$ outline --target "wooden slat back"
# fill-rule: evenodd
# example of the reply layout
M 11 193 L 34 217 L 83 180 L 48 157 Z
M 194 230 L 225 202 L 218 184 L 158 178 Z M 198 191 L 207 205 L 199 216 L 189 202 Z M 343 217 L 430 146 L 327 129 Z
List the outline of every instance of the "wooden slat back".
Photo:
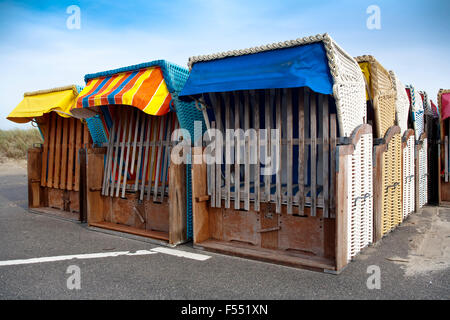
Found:
M 209 172 L 210 176 L 211 192 L 211 205 L 212 207 L 216 207 L 216 169 L 214 164 L 210 164 L 212 165 L 208 165 Z M 211 129 L 214 130 L 216 129 L 216 121 L 211 121 L 210 126 Z M 215 143 L 215 139 L 214 142 L 214 147 L 216 146 Z
M 214 138 L 216 148 L 214 149 L 216 162 L 215 171 L 216 186 L 215 191 L 216 207 L 221 207 L 222 197 L 221 189 L 222 183 L 221 154 L 222 156 L 221 148 L 219 144 L 222 142 L 218 140 L 218 136 Z M 215 100 L 216 129 L 223 132 L 222 122 L 221 117 L 221 110 L 222 106 L 220 97 L 213 95 L 213 99 Z
M 66 189 L 67 186 L 66 183 L 68 175 L 68 169 L 67 171 L 68 163 L 67 161 L 68 157 L 68 141 L 70 126 L 70 120 L 72 119 L 64 119 L 64 124 L 62 130 L 63 134 L 62 135 L 61 147 L 61 151 L 60 182 L 60 189 Z
M 141 180 L 140 199 L 142 200 L 144 196 L 146 178 L 148 174 L 148 163 L 150 143 L 151 139 L 154 138 L 154 134 L 156 129 L 156 120 L 150 117 L 146 117 L 146 125 L 145 129 L 146 133 L 146 142 L 144 154 L 144 160 L 143 164 L 142 169 L 140 172 Z M 149 185 L 151 185 L 151 179 L 149 179 Z M 147 199 L 149 199 L 150 195 L 151 194 L 148 194 Z M 153 135 L 152 133 L 153 130 Z
M 57 122 L 56 126 L 55 149 L 54 162 L 53 183 L 53 188 L 59 188 L 60 173 L 61 161 L 61 149 L 62 131 L 63 123 L 62 119 L 64 118 L 58 116 L 56 122 Z
M 230 208 L 231 204 L 231 161 L 232 157 L 231 152 L 231 146 L 232 144 L 231 137 L 227 136 L 224 136 L 225 140 L 225 191 L 226 195 L 225 208 Z M 225 110 L 225 129 L 232 129 L 231 112 L 231 93 L 225 93 L 225 106 L 224 104 Z
M 76 125 L 76 138 L 75 159 L 76 157 L 75 164 L 74 182 L 74 186 L 73 190 L 75 191 L 79 191 L 79 186 L 80 166 L 79 155 L 79 151 L 82 147 L 83 126 L 81 122 L 77 120 Z
M 229 208 L 233 199 L 235 210 L 243 209 L 247 211 L 251 209 L 250 203 L 254 203 L 254 211 L 260 211 L 260 202 L 274 203 L 276 213 L 282 213 L 282 206 L 287 206 L 287 214 L 305 215 L 305 206 L 311 207 L 308 211 L 311 216 L 316 216 L 319 208 L 323 209 L 323 218 L 334 218 L 336 188 L 335 184 L 337 131 L 336 111 L 331 96 L 318 94 L 307 88 L 290 88 L 209 94 L 206 102 L 209 106 L 209 114 L 214 116 L 207 119 L 212 128 L 217 128 L 222 134 L 223 139 L 222 152 L 225 156 L 225 165 L 209 165 L 208 189 L 211 196 L 210 207 L 222 207 Z M 268 169 L 267 165 L 276 166 L 272 171 L 272 175 L 262 175 L 261 169 Z M 243 139 L 238 140 L 238 128 L 245 132 Z M 257 138 L 252 138 L 253 133 L 247 132 L 246 129 L 255 129 Z M 226 132 L 226 129 L 234 129 L 234 135 Z M 264 135 L 260 129 L 267 129 Z M 278 133 L 271 131 L 277 129 Z
M 286 167 L 287 173 L 293 172 L 293 122 L 292 89 L 287 89 L 287 110 L 286 114 L 287 118 L 287 165 Z M 288 173 L 287 180 L 287 214 L 293 214 L 293 180 Z
M 271 133 L 272 123 L 271 125 L 272 117 L 271 111 L 272 109 L 272 104 L 273 90 L 265 90 L 264 112 L 265 118 L 265 130 L 266 128 L 265 141 L 266 145 L 265 150 L 265 157 L 266 161 L 272 158 L 271 147 Z M 271 199 L 271 176 L 267 175 L 264 175 L 265 193 L 265 198 L 267 203 L 270 203 Z
M 260 104 L 260 95 L 253 91 L 251 92 L 252 102 L 252 108 L 254 111 L 254 124 L 253 126 L 256 131 L 256 157 L 255 161 L 256 161 L 255 167 L 254 176 L 257 177 L 254 182 L 255 194 L 255 202 L 254 207 L 255 211 L 260 211 L 260 199 L 261 195 L 260 180 L 259 175 L 260 177 L 260 163 L 259 159 L 261 158 L 260 137 L 261 139 L 260 132 L 260 112 L 259 108 Z
M 42 156 L 41 186 L 71 191 L 79 191 L 79 179 L 80 169 L 78 157 L 79 148 L 87 147 L 92 143 L 87 126 L 81 123 L 80 121 L 73 118 L 64 118 L 60 116 L 55 112 L 51 112 L 43 117 L 40 123 L 45 126 L 44 135 L 44 140 Z
M 235 184 L 234 182 L 235 189 L 234 191 L 235 195 L 234 199 L 235 205 L 235 210 L 240 210 L 240 204 L 241 194 L 240 192 L 241 188 L 240 183 L 241 185 L 240 163 L 241 165 L 241 139 L 235 135 L 234 143 L 235 149 L 235 157 L 234 174 Z M 240 102 L 240 95 L 238 92 L 234 92 L 234 113 L 235 117 L 234 126 L 235 130 L 241 128 L 240 113 L 241 109 Z
M 328 97 L 324 95 L 321 100 L 322 119 L 321 124 L 322 122 L 322 153 L 323 187 L 323 214 L 324 218 L 328 218 L 330 213 L 329 210 L 329 190 L 330 192 L 329 183 L 330 182 L 329 175 L 329 153 L 330 149 L 329 124 L 329 112 Z
M 110 135 L 110 140 L 106 145 L 107 151 L 102 194 L 114 197 L 126 198 L 126 193 L 134 192 L 138 194 L 141 201 L 145 198 L 154 202 L 164 202 L 168 195 L 168 176 L 172 143 L 171 139 L 173 131 L 179 128 L 178 120 L 173 112 L 163 116 L 151 116 L 133 108 L 125 108 L 117 107 L 114 112 L 113 123 Z
M 47 173 L 48 163 L 49 145 L 51 126 L 50 115 L 48 114 L 43 117 L 43 118 L 41 122 L 43 127 L 44 125 L 46 130 L 42 130 L 44 134 L 44 140 L 42 156 L 41 177 L 41 186 L 43 187 L 47 186 Z
M 279 135 L 272 135 L 272 142 L 276 145 L 276 150 L 275 154 L 277 155 L 276 160 L 274 163 L 276 166 L 276 196 L 275 200 L 276 206 L 276 213 L 281 213 L 282 195 L 282 173 L 283 169 L 282 152 L 282 145 L 281 141 L 282 137 L 282 112 L 281 108 L 282 100 L 282 90 L 276 90 L 276 124 L 275 128 Z
M 67 182 L 66 187 L 69 191 L 73 189 L 74 176 L 73 172 L 74 168 L 75 154 L 75 136 L 76 128 L 78 120 L 73 118 L 69 120 L 69 132 L 68 143 L 67 174 Z
M 54 162 L 55 158 L 55 144 L 57 128 L 56 129 L 57 121 L 57 114 L 52 112 L 51 114 L 50 112 L 50 126 L 49 147 L 48 157 L 47 182 L 47 187 L 53 187 Z
M 329 186 L 329 195 L 330 217 L 335 219 L 336 211 L 335 213 L 336 205 L 335 201 L 336 199 L 336 188 L 337 180 L 335 172 L 336 172 L 336 159 L 335 159 L 337 147 L 337 121 L 336 114 L 330 114 L 330 130 L 329 134 L 330 138 L 330 174 L 331 180 Z
M 310 100 L 306 101 L 307 97 L 304 92 L 303 88 L 298 89 L 298 166 L 297 170 L 298 174 L 298 200 L 299 214 L 304 213 L 305 199 L 305 137 L 305 106 L 309 105 L 309 101 Z

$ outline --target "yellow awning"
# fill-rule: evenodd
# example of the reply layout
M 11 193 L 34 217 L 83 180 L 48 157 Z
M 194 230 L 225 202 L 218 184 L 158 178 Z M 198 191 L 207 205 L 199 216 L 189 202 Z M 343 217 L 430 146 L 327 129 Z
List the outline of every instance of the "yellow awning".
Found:
M 46 90 L 42 90 L 24 94 L 24 98 L 14 110 L 8 115 L 7 119 L 17 123 L 26 123 L 49 112 L 54 111 L 63 117 L 70 117 L 71 115 L 70 110 L 73 106 L 78 95 L 78 91 L 76 86 L 73 85 Z

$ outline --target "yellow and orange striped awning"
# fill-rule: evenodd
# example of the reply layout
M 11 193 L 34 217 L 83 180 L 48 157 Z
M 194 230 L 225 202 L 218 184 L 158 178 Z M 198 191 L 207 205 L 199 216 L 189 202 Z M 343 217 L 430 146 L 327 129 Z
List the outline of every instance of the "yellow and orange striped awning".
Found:
M 150 115 L 156 115 L 160 116 L 166 114 L 170 111 L 169 105 L 172 98 L 165 81 L 162 71 L 160 67 L 151 67 L 138 70 L 119 73 L 111 75 L 88 80 L 87 84 L 83 91 L 78 96 L 75 106 L 71 111 L 76 117 L 78 109 L 79 114 L 83 114 L 83 109 L 96 109 L 96 107 L 106 105 L 126 105 L 135 107 Z

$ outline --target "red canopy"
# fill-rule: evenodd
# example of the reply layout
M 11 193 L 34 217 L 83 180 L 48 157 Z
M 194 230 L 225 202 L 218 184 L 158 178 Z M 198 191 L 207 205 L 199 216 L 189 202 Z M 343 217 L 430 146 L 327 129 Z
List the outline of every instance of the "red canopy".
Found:
M 450 118 L 450 91 L 445 91 L 441 93 L 440 98 L 440 111 L 442 116 L 442 120 L 444 120 L 448 118 Z

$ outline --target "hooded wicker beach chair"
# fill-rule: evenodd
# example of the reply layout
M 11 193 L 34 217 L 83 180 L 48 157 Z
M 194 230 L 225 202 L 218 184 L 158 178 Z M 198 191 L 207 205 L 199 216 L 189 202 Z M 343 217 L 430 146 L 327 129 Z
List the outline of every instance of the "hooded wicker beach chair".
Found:
M 206 124 L 209 129 L 204 140 L 205 149 L 194 147 L 194 158 L 201 159 L 202 154 L 212 155 L 213 161 L 193 164 L 194 228 L 194 245 L 208 250 L 299 267 L 338 272 L 372 240 L 372 128 L 366 124 L 366 105 L 364 80 L 357 63 L 329 35 L 325 34 L 247 49 L 189 58 L 190 76 L 180 96 L 188 101 L 194 101 L 197 109 L 202 110 Z
M 415 198 L 416 204 L 416 210 L 421 208 L 428 203 L 428 141 L 425 129 L 425 125 L 424 116 L 425 112 L 422 98 L 417 90 L 411 85 L 407 85 L 406 90 L 410 101 L 412 118 L 415 132 L 416 142 L 415 152 L 416 182 L 415 181 L 416 194 Z
M 402 222 L 403 215 L 402 208 L 402 138 L 401 128 L 396 123 L 396 104 L 397 94 L 395 90 L 395 85 L 389 73 L 373 56 L 361 56 L 356 58 L 364 75 L 366 82 L 367 92 L 369 123 L 374 123 L 374 130 L 377 140 L 375 140 L 375 155 L 374 188 L 375 192 L 374 205 L 374 241 L 380 240 L 383 236 L 391 231 Z M 404 121 L 402 117 L 402 126 Z
M 180 101 L 178 95 L 188 76 L 188 70 L 164 60 L 159 60 L 127 67 L 93 74 L 85 75 L 86 86 L 79 96 L 72 112 L 77 117 L 88 118 L 89 129 L 96 145 L 103 148 L 94 149 L 89 160 L 93 165 L 88 165 L 88 221 L 90 226 L 130 233 L 162 241 L 174 245 L 184 242 L 192 237 L 192 221 L 191 172 L 189 163 L 171 163 L 171 153 L 181 138 L 188 142 L 194 135 L 194 121 L 198 120 L 200 135 L 204 129 L 202 114 L 191 104 Z M 190 146 L 186 149 L 190 152 Z
M 83 162 L 80 158 L 80 150 L 86 148 L 92 143 L 87 126 L 71 115 L 70 110 L 82 88 L 73 85 L 46 90 L 42 90 L 23 94 L 25 99 L 7 116 L 9 120 L 20 123 L 34 122 L 40 130 L 44 144 L 28 149 L 28 171 L 29 207 L 32 211 L 46 214 L 50 214 L 74 220 L 84 220 L 85 216 L 83 201 L 83 190 L 84 182 L 82 174 Z
M 397 97 L 396 98 L 396 107 L 397 123 L 401 130 L 402 138 L 402 180 L 403 184 L 402 187 L 403 191 L 402 196 L 402 215 L 404 220 L 409 214 L 415 211 L 415 142 L 414 131 L 408 127 L 408 118 L 410 114 L 410 103 L 404 85 L 395 74 L 393 71 L 390 71 L 390 75 L 393 82 Z

